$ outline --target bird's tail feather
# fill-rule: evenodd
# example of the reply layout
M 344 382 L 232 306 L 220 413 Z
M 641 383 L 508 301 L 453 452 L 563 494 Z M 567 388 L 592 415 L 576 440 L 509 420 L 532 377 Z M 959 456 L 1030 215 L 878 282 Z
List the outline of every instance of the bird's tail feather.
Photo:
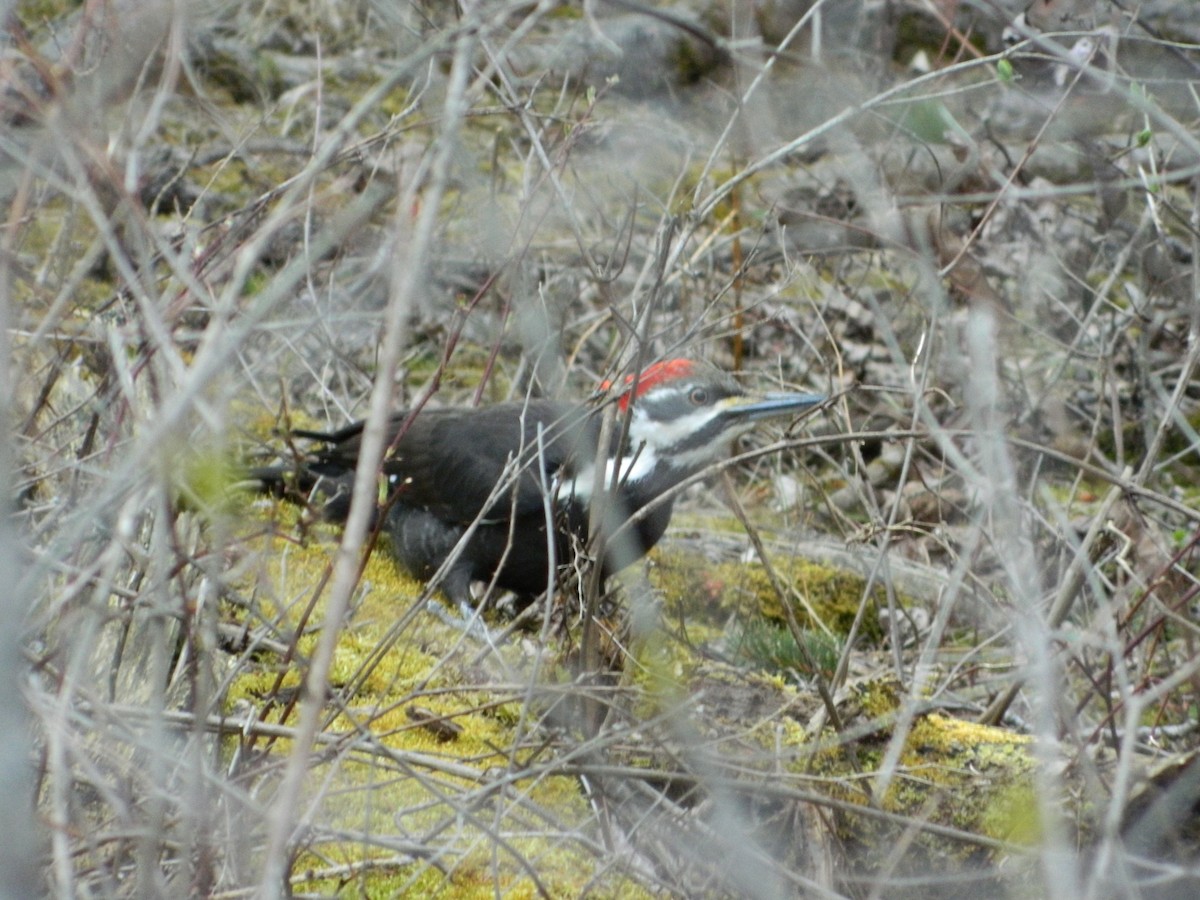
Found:
M 252 468 L 246 475 L 246 481 L 254 491 L 318 510 L 321 519 L 336 523 L 344 523 L 348 517 L 353 480 L 353 472 L 340 471 L 336 474 L 326 474 L 306 465 L 297 466 L 276 465 Z

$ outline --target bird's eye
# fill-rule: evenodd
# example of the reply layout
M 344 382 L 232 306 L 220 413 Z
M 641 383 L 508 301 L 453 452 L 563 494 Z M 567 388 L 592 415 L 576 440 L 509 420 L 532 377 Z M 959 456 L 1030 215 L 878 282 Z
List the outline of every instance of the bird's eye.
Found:
M 699 406 L 707 403 L 710 398 L 706 389 L 699 387 L 692 389 L 689 398 L 693 405 Z

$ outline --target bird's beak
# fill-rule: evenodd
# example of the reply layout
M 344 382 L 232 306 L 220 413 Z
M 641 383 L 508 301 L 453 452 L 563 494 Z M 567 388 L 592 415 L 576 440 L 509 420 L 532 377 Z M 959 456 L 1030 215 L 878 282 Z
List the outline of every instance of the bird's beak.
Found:
M 824 402 L 829 398 L 823 395 L 800 393 L 769 393 L 762 397 L 751 397 L 737 400 L 726 409 L 726 413 L 740 420 L 751 422 L 769 418 L 782 417 L 804 411 Z

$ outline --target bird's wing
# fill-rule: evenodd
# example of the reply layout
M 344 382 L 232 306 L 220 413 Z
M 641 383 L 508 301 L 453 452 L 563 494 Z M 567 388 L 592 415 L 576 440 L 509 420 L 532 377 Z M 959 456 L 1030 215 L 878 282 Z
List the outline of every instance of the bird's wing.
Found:
M 546 400 L 527 403 L 501 404 L 458 415 L 418 416 L 409 432 L 396 445 L 383 468 L 402 502 L 423 507 L 447 521 L 470 522 L 483 512 L 486 519 L 536 514 L 544 508 L 545 497 L 564 468 L 572 467 L 581 454 L 594 453 L 594 445 L 588 449 L 589 421 L 579 410 Z
M 485 518 L 535 514 L 543 508 L 544 488 L 549 489 L 558 475 L 595 454 L 595 423 L 586 410 L 550 401 L 536 400 L 525 403 L 505 403 L 471 410 L 444 408 L 422 410 L 410 423 L 406 412 L 395 413 L 389 421 L 389 442 L 383 466 L 389 492 L 408 505 L 419 506 L 446 521 L 469 523 L 486 510 Z M 327 434 L 311 432 L 299 435 L 325 441 L 327 446 L 313 456 L 308 468 L 325 476 L 345 475 L 353 470 L 360 450 L 363 426 L 361 422 Z

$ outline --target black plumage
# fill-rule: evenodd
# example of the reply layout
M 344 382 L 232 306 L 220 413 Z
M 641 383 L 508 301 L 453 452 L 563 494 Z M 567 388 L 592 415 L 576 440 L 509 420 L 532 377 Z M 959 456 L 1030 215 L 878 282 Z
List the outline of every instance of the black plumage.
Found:
M 381 472 L 388 489 L 380 511 L 396 559 L 414 578 L 430 579 L 473 525 L 471 536 L 443 577 L 441 588 L 455 602 L 469 602 L 471 582 L 491 582 L 527 601 L 546 589 L 550 582 L 548 524 L 554 522 L 554 556 L 558 566 L 571 561 L 587 535 L 588 509 L 572 497 L 571 481 L 578 473 L 591 471 L 600 437 L 600 422 L 597 410 L 542 400 L 474 408 L 427 408 L 411 419 L 407 410 L 389 417 L 387 448 Z M 295 431 L 293 436 L 320 442 L 320 448 L 296 467 L 280 466 L 256 470 L 252 475 L 269 491 L 319 499 L 323 517 L 339 523 L 348 515 L 351 484 L 365 424 L 358 422 L 334 432 Z M 631 542 L 618 542 L 625 565 L 644 555 L 659 539 L 669 523 L 671 503 L 663 503 L 633 529 Z M 642 505 L 640 491 L 615 498 L 612 519 L 624 519 Z M 619 568 L 613 549 L 604 576 Z
M 381 468 L 381 523 L 399 563 L 414 576 L 428 581 L 445 565 L 439 586 L 456 603 L 470 603 L 472 582 L 492 583 L 527 602 L 552 584 L 558 567 L 572 564 L 588 539 L 590 502 L 599 461 L 606 492 L 616 471 L 618 487 L 605 498 L 603 578 L 644 556 L 664 534 L 671 516 L 673 499 L 662 495 L 724 454 L 732 440 L 759 420 L 811 407 L 824 398 L 794 393 L 752 398 L 727 373 L 691 360 L 672 360 L 647 368 L 637 380 L 628 379 L 616 399 L 620 416 L 629 415 L 624 443 L 620 421 L 603 453 L 599 452 L 602 406 L 534 400 L 474 408 L 425 408 L 412 415 L 402 410 L 389 418 L 387 448 Z M 361 421 L 331 433 L 296 431 L 293 436 L 319 442 L 316 449 L 294 465 L 259 469 L 251 474 L 263 490 L 321 503 L 325 518 L 345 520 L 364 427 Z M 622 527 L 640 510 L 632 527 Z

